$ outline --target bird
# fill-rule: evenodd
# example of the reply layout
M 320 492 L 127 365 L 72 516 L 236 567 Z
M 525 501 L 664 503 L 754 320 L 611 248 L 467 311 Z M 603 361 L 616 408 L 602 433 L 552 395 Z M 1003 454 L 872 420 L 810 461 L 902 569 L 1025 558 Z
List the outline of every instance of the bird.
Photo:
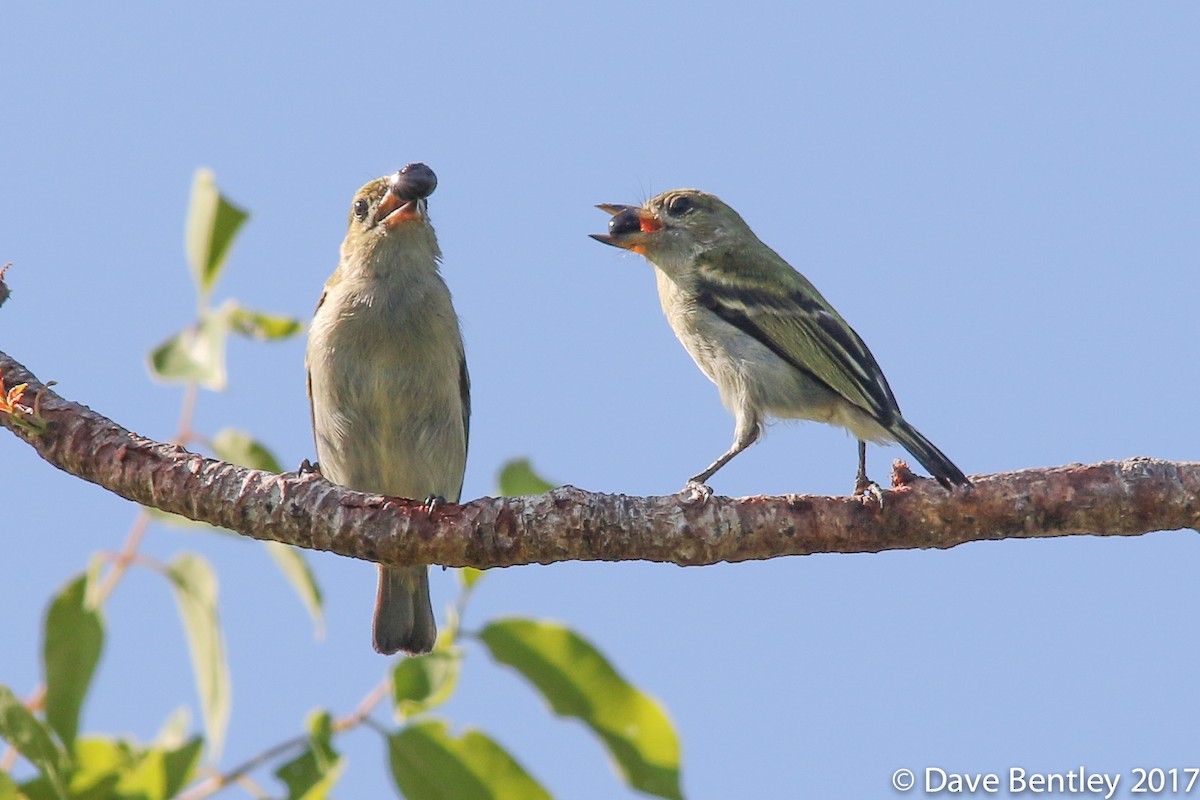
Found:
M 610 215 L 608 234 L 590 234 L 597 241 L 642 255 L 654 266 L 659 298 L 668 323 L 699 368 L 717 386 L 723 403 L 736 420 L 732 447 L 687 481 L 685 488 L 708 495 L 707 481 L 722 467 L 760 438 L 765 422 L 772 418 L 812 420 L 846 428 L 857 438 L 859 460 L 855 494 L 883 494 L 866 476 L 866 442 L 897 442 L 907 449 L 943 487 L 970 486 L 970 481 L 949 458 L 904 418 L 884 374 L 862 339 L 803 275 L 760 240 L 737 212 L 717 196 L 695 189 L 678 189 L 660 193 L 639 206 L 607 203 L 596 206 Z
M 469 439 L 470 384 L 460 326 L 447 285 L 440 273 L 441 251 L 428 214 L 428 198 L 438 183 L 432 168 L 415 162 L 390 175 L 370 181 L 355 193 L 337 267 L 325 284 L 309 332 L 306 354 L 307 386 L 320 475 L 331 481 L 355 490 L 424 501 L 430 505 L 460 500 Z M 432 651 L 437 637 L 426 566 L 380 567 L 373 627 L 373 646 L 379 653 L 418 655 Z

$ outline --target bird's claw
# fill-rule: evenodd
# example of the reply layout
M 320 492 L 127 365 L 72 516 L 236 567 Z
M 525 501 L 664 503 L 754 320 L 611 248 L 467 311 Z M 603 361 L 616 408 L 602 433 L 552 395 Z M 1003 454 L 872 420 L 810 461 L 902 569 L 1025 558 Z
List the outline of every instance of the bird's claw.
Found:
M 310 462 L 306 457 L 297 468 L 297 473 L 301 475 L 310 474 L 314 474 L 319 476 L 321 475 L 319 462 Z
M 696 503 L 705 503 L 713 495 L 713 490 L 708 486 L 702 482 L 695 479 L 690 479 L 680 493 L 682 495 L 686 495 L 691 502 Z
M 881 487 L 875 481 L 863 478 L 857 481 L 855 487 L 854 496 L 859 497 L 861 501 L 864 505 L 868 505 L 875 501 L 881 511 L 884 507 L 884 493 Z
M 440 506 L 446 504 L 446 499 L 439 495 L 431 495 L 426 497 L 422 505 L 422 507 L 427 514 L 431 514 Z

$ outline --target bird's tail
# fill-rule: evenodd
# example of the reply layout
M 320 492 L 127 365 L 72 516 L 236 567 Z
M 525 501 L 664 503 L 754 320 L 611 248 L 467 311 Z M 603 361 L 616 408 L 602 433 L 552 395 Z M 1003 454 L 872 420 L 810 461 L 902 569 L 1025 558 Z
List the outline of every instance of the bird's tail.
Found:
M 427 566 L 396 568 L 380 567 L 377 600 L 373 627 L 374 649 L 384 655 L 402 651 L 410 655 L 418 655 L 432 651 L 436 638 L 436 628 L 430 599 Z
M 898 417 L 890 431 L 901 445 L 912 454 L 931 475 L 944 487 L 949 489 L 953 486 L 971 486 L 970 482 L 961 470 L 943 453 L 917 430 L 901 417 Z

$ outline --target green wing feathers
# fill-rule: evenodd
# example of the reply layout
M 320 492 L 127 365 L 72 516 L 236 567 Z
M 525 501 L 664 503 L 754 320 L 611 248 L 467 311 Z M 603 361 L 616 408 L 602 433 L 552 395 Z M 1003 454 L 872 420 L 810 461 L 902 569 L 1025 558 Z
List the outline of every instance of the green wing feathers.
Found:
M 776 263 L 757 264 L 746 252 L 718 255 L 723 270 L 702 263 L 697 275 L 696 297 L 699 303 L 760 342 L 793 367 L 808 374 L 869 414 L 887 429 L 899 415 L 898 405 L 879 366 L 863 341 L 806 279 L 768 248 Z M 733 284 L 721 275 L 732 264 L 736 264 L 737 284 Z

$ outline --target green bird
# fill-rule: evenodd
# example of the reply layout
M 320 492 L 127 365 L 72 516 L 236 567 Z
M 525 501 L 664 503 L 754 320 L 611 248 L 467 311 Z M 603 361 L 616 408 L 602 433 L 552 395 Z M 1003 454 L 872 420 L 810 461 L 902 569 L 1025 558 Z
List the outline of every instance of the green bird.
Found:
M 676 335 L 704 374 L 717 385 L 723 402 L 735 418 L 734 440 L 730 449 L 687 482 L 690 489 L 707 492 L 706 482 L 723 466 L 758 439 L 768 418 L 806 419 L 846 427 L 858 440 L 860 459 L 855 491 L 879 490 L 866 478 L 866 442 L 899 442 L 946 488 L 971 485 L 963 472 L 901 415 L 899 406 L 880 367 L 860 337 L 805 277 L 761 241 L 735 210 L 715 196 L 692 188 L 664 192 L 639 206 L 604 204 L 597 207 L 612 215 L 608 234 L 592 234 L 597 241 L 641 254 L 654 265 L 661 306 Z
M 441 251 L 428 215 L 428 197 L 436 186 L 436 176 L 425 164 L 413 164 L 363 186 L 354 197 L 337 268 L 326 283 L 310 329 L 306 357 L 309 397 L 320 472 L 328 480 L 359 491 L 427 501 L 459 501 L 467 453 L 470 406 L 469 380 L 459 324 L 447 286 L 439 273 Z M 374 648 L 381 653 L 423 654 L 434 648 L 436 633 L 426 566 L 380 568 L 373 632 Z

